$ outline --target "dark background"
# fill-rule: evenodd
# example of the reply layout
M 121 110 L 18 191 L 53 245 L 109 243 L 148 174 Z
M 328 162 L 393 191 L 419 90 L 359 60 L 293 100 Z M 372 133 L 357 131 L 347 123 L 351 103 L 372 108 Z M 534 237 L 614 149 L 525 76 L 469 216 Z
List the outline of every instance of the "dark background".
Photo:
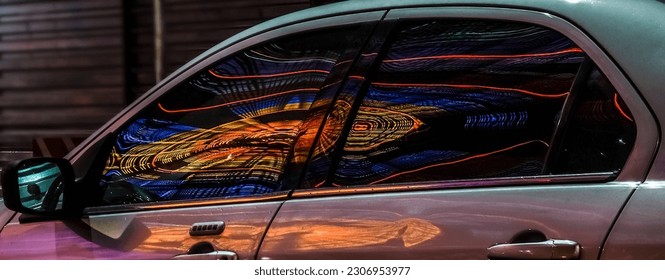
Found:
M 323 0 L 125 0 L 75 0 L 63 1 L 41 0 L 0 0 L 0 162 L 36 155 L 61 156 L 137 97 L 144 93 L 158 81 L 200 53 L 227 38 L 258 23 L 290 12 L 337 1 Z

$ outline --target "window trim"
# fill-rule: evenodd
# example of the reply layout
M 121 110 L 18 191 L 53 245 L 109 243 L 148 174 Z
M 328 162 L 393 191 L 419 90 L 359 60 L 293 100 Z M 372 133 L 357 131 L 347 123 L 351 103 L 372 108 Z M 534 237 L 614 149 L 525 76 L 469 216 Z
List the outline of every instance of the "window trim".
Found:
M 467 189 L 523 186 L 540 186 L 573 183 L 602 182 L 608 182 L 612 181 L 616 178 L 616 174 L 612 172 L 603 172 L 601 173 L 571 174 L 559 175 L 544 175 L 523 177 L 488 178 L 440 181 L 432 181 L 409 183 L 397 183 L 370 185 L 364 185 L 337 187 L 310 189 L 303 189 L 295 190 L 290 197 L 294 199 L 349 195 L 385 193 L 412 191 L 424 191 L 456 189 Z
M 266 202 L 283 201 L 288 198 L 291 191 L 281 191 L 266 194 L 238 197 L 225 197 L 182 200 L 173 200 L 157 202 L 126 204 L 103 206 L 95 206 L 84 209 L 84 215 L 95 215 L 145 211 L 171 209 L 199 207 L 223 205 L 257 203 Z
M 584 61 L 581 64 L 577 72 L 572 85 L 569 90 L 570 94 L 564 103 L 561 111 L 561 115 L 554 129 L 552 137 L 550 141 L 550 147 L 547 152 L 544 163 L 543 170 L 542 168 L 543 173 L 549 170 L 552 163 L 555 162 L 560 152 L 563 142 L 564 134 L 567 129 L 569 121 L 569 118 L 578 95 L 577 90 L 587 81 L 592 70 L 595 66 L 592 60 L 585 55 Z

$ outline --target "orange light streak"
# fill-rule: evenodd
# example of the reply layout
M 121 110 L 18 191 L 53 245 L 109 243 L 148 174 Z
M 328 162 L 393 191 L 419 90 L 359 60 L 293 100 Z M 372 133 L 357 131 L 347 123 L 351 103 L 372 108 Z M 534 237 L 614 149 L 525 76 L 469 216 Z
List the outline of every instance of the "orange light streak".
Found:
M 379 246 L 394 248 L 408 248 L 418 246 L 428 246 L 426 242 L 443 235 L 445 231 L 425 219 L 408 217 L 394 220 L 388 219 L 384 220 L 376 219 L 336 218 L 328 219 L 323 222 L 308 218 L 297 218 L 285 223 L 279 223 L 268 231 L 267 240 L 272 240 L 266 244 L 265 250 L 270 251 L 292 250 L 296 252 L 313 252 L 318 253 L 324 251 L 339 252 L 353 248 L 375 248 Z
M 229 168 L 223 169 L 225 168 L 211 169 L 200 170 L 190 169 L 177 169 L 177 170 L 161 168 L 155 168 L 155 171 L 159 171 L 159 172 L 171 174 L 178 173 L 183 173 L 194 174 L 201 173 L 224 172 L 250 172 L 254 171 L 265 172 L 271 172 L 279 174 L 283 171 L 280 169 L 264 167 L 249 167 L 247 168 Z
M 218 108 L 232 105 L 236 104 L 249 102 L 271 97 L 298 92 L 315 91 L 319 91 L 319 88 L 305 88 L 301 89 L 297 89 L 280 92 L 262 96 L 235 101 L 221 104 L 208 106 L 204 107 L 184 109 L 175 109 L 173 110 L 164 108 L 162 104 L 158 102 L 158 107 L 163 111 L 167 113 L 181 113 L 206 110 Z
M 401 62 L 410 61 L 420 60 L 441 59 L 517 59 L 521 58 L 542 57 L 551 56 L 569 53 L 584 53 L 580 48 L 571 48 L 564 50 L 555 52 L 543 53 L 528 54 L 506 55 L 446 55 L 432 56 L 418 57 L 397 59 L 385 60 L 382 62 L 387 63 Z
M 568 96 L 569 92 L 558 94 L 548 95 L 520 89 L 512 88 L 507 88 L 487 86 L 477 85 L 469 85 L 447 84 L 429 84 L 407 83 L 389 83 L 373 82 L 372 85 L 388 87 L 447 87 L 465 89 L 486 89 L 498 91 L 511 91 L 518 92 L 539 97 L 548 98 L 558 98 Z
M 285 76 L 310 73 L 330 74 L 330 72 L 325 70 L 317 70 L 315 69 L 286 72 L 273 74 L 255 75 L 235 76 L 231 76 L 221 75 L 214 72 L 213 69 L 207 71 L 214 76 L 218 78 L 225 79 L 243 79 L 264 78 L 281 77 Z
M 349 79 L 352 79 L 365 80 L 365 77 L 361 76 L 349 76 Z
M 523 146 L 533 143 L 539 142 L 547 146 L 549 146 L 547 143 L 541 140 L 534 140 L 518 144 L 505 148 L 487 153 L 481 154 L 476 155 L 461 159 L 449 162 L 440 163 L 427 166 L 412 170 L 396 173 L 390 176 L 377 180 L 373 182 L 369 183 L 370 185 L 378 183 L 406 174 L 418 172 L 430 168 L 455 164 L 471 160 L 489 156 L 493 155 L 514 149 Z
M 321 89 L 326 89 L 339 84 L 341 83 L 341 81 L 338 81 L 331 83 L 322 87 Z
M 618 97 L 619 99 L 618 93 L 615 93 L 614 96 L 614 104 L 617 109 L 623 117 L 624 117 L 630 121 L 633 122 L 633 120 L 621 107 L 619 103 Z

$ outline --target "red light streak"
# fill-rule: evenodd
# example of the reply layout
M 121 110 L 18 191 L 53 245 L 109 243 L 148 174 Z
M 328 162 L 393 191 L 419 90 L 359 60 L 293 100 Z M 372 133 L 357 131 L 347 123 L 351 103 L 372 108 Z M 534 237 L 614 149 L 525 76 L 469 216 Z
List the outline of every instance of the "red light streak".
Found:
M 513 91 L 535 96 L 546 98 L 558 98 L 567 96 L 570 93 L 568 92 L 557 94 L 550 95 L 538 93 L 525 90 L 512 88 L 507 88 L 487 86 L 477 85 L 469 85 L 447 84 L 428 84 L 406 83 L 386 83 L 376 82 L 371 84 L 374 85 L 388 87 L 447 87 L 465 89 L 486 89 L 498 91 Z
M 383 63 L 389 63 L 411 61 L 419 60 L 442 59 L 507 59 L 517 59 L 521 58 L 542 57 L 551 56 L 570 53 L 584 53 L 580 48 L 571 48 L 564 50 L 555 52 L 527 54 L 507 55 L 447 55 L 431 56 L 419 57 L 396 59 L 384 60 Z
M 208 106 L 204 107 L 184 109 L 172 109 L 174 110 L 164 108 L 162 104 L 158 102 L 158 107 L 163 111 L 167 113 L 180 113 L 206 110 L 218 108 L 232 105 L 242 103 L 250 102 L 266 98 L 287 94 L 298 92 L 315 91 L 319 91 L 319 88 L 304 88 L 302 89 L 297 89 L 280 92 L 262 96 L 235 101 L 221 104 Z
M 461 159 L 449 162 L 440 163 L 427 166 L 412 170 L 396 173 L 390 176 L 377 180 L 373 182 L 369 183 L 370 185 L 378 183 L 406 174 L 418 172 L 430 168 L 455 164 L 471 160 L 489 156 L 507 151 L 523 146 L 533 143 L 537 143 L 538 142 L 543 144 L 549 146 L 548 144 L 541 140 L 533 140 L 531 141 L 525 142 L 502 149 L 494 151 L 488 153 L 480 154 Z
M 619 103 L 618 97 L 619 99 L 618 93 L 615 93 L 614 96 L 614 104 L 617 109 L 623 117 L 632 122 L 633 122 L 632 118 L 622 109 Z

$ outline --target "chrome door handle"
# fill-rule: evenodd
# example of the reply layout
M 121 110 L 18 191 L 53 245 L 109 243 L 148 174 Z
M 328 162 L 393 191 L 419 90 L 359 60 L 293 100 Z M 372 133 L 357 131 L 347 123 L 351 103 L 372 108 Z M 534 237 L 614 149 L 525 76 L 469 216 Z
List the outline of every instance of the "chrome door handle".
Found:
M 237 260 L 238 258 L 237 253 L 230 251 L 214 251 L 209 253 L 189 254 L 183 254 L 174 256 L 172 259 L 181 260 Z
M 578 243 L 574 241 L 564 240 L 556 240 L 552 239 L 540 242 L 515 243 L 509 244 L 498 244 L 488 248 L 488 259 L 528 259 L 535 260 L 558 259 L 578 259 L 580 255 L 580 247 Z

